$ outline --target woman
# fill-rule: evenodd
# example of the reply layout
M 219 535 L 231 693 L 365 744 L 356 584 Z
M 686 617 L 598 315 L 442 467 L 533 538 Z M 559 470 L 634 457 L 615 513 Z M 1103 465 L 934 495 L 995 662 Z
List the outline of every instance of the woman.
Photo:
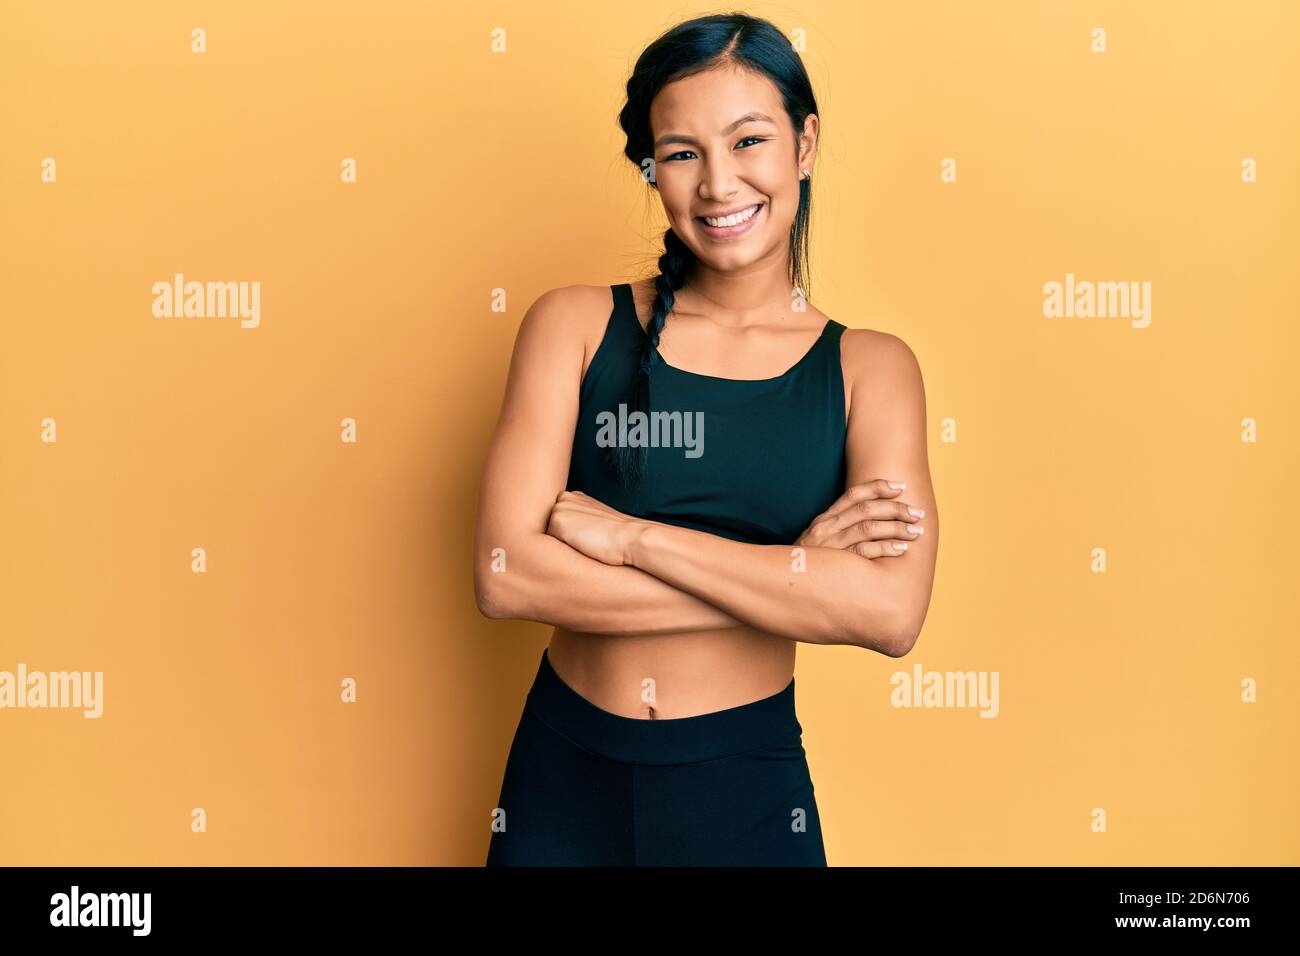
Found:
M 644 50 L 629 81 L 620 121 L 627 136 L 625 154 L 658 193 L 670 224 L 653 280 L 549 290 L 528 309 L 518 333 L 501 415 L 486 463 L 476 530 L 475 581 L 479 608 L 488 616 L 555 624 L 513 741 L 493 822 L 488 865 L 827 865 L 821 827 L 793 698 L 796 643 L 846 644 L 899 658 L 910 650 L 923 624 L 933 579 L 938 526 L 928 468 L 923 384 L 913 352 L 892 334 L 846 329 L 805 299 L 810 180 L 820 126 L 811 84 L 789 41 L 768 21 L 731 13 L 683 22 Z

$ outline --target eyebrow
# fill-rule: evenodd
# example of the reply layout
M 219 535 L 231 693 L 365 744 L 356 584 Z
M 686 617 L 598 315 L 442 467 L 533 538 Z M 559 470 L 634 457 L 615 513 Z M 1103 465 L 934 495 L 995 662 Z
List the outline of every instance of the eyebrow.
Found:
M 773 120 L 765 114 L 758 112 L 751 112 L 745 114 L 724 128 L 721 132 L 724 136 L 729 134 L 742 125 L 748 122 L 762 121 L 775 124 Z M 700 146 L 699 140 L 685 134 L 668 133 L 656 140 L 654 144 L 654 149 L 669 143 L 682 143 L 694 146 Z

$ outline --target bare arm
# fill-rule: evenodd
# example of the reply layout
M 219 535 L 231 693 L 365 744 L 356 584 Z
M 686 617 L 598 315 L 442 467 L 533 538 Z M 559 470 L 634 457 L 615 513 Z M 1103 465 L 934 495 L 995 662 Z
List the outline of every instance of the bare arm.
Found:
M 501 413 L 485 462 L 475 526 L 474 575 L 477 606 L 487 617 L 533 620 L 579 632 L 614 635 L 686 632 L 740 626 L 740 622 L 711 604 L 635 567 L 604 565 L 546 533 L 551 508 L 567 483 L 584 357 L 582 317 L 607 312 L 608 298 L 600 288 L 575 286 L 550 291 L 539 297 L 525 314 L 516 337 Z
M 867 560 L 850 551 L 824 547 L 805 547 L 806 570 L 797 571 L 792 546 L 749 544 L 663 524 L 636 522 L 628 535 L 624 560 L 668 583 L 696 595 L 762 631 L 809 643 L 858 645 L 898 658 L 909 652 L 919 635 L 929 604 L 936 561 L 939 526 L 928 464 L 925 398 L 920 368 L 909 347 L 895 336 L 871 332 L 851 335 L 846 331 L 842 345 L 846 369 L 853 368 L 852 403 L 846 447 L 848 486 L 863 484 L 876 477 L 908 483 L 900 499 L 926 513 L 918 522 L 926 530 L 909 543 L 908 551 L 898 558 Z

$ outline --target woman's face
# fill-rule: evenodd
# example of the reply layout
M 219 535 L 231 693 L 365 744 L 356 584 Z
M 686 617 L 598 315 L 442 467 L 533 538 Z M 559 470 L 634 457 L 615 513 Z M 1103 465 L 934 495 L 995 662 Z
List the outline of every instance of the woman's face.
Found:
M 816 148 L 818 117 L 809 115 L 798 145 L 777 89 L 768 78 L 732 64 L 679 80 L 665 86 L 652 101 L 650 113 L 656 186 L 672 228 L 701 261 L 720 271 L 736 271 L 766 257 L 787 261 L 791 229 L 798 206 L 800 169 L 811 170 Z M 706 219 L 738 212 L 738 216 L 711 225 Z

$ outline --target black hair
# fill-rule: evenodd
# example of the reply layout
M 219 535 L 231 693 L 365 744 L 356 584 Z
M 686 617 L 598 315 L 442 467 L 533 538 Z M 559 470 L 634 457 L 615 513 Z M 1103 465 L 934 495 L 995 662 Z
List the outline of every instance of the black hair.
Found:
M 668 83 L 730 63 L 770 78 L 778 90 L 795 133 L 796 149 L 807 115 L 818 112 L 809 77 L 789 38 L 769 21 L 739 13 L 707 15 L 677 24 L 643 50 L 626 85 L 627 100 L 618 117 L 627 138 L 624 154 L 643 174 L 647 166 L 653 171 L 653 146 L 650 122 L 650 106 L 656 95 Z M 669 226 L 663 237 L 664 251 L 658 261 L 659 274 L 654 281 L 656 292 L 644 346 L 631 389 L 629 411 L 649 412 L 649 378 L 658 350 L 659 337 L 674 303 L 676 291 L 684 285 L 697 259 L 689 247 Z M 790 279 L 793 287 L 808 295 L 808 237 L 811 179 L 800 178 L 800 197 L 790 236 Z M 644 469 L 646 446 L 627 447 L 618 445 L 606 449 L 607 463 L 626 487 L 637 483 Z M 653 175 L 646 178 L 652 188 L 657 188 Z

